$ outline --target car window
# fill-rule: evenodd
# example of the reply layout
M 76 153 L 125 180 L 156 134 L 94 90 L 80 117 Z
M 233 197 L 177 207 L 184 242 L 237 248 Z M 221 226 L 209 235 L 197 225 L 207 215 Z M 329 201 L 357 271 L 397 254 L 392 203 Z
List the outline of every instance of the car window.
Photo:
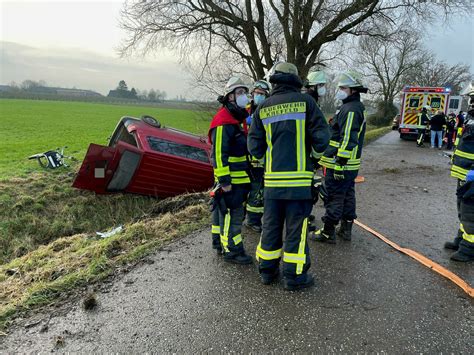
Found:
M 203 149 L 186 145 L 181 144 L 155 137 L 149 136 L 147 139 L 149 145 L 152 150 L 172 155 L 203 162 L 209 163 L 209 158 L 207 152 Z

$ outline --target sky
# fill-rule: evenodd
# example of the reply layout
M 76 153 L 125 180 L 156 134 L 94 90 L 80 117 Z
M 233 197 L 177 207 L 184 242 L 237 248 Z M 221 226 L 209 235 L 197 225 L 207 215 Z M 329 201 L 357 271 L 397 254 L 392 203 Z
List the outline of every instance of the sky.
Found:
M 94 90 L 104 94 L 116 87 L 120 80 L 125 80 L 130 88 L 166 90 L 169 99 L 180 95 L 189 96 L 193 85 L 189 77 L 172 53 L 162 50 L 149 57 L 119 58 L 117 50 L 125 34 L 118 25 L 123 0 L 69 0 L 55 1 L 33 0 L 0 0 L 0 84 L 7 84 L 13 81 L 20 83 L 25 79 L 44 80 L 51 86 L 74 87 Z M 427 24 L 426 46 L 436 52 L 438 58 L 453 64 L 460 62 L 471 64 L 471 71 L 474 71 L 474 57 L 473 53 L 474 27 L 472 19 L 466 16 L 461 18 L 455 18 L 449 26 L 438 23 Z

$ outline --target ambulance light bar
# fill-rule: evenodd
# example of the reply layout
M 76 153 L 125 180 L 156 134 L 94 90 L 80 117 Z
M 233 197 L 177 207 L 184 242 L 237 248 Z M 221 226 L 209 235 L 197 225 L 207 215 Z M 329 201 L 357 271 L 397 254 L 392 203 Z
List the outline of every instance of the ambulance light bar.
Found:
M 414 87 L 406 86 L 403 91 L 406 92 L 431 92 L 444 93 L 448 93 L 452 90 L 450 88 L 434 87 Z

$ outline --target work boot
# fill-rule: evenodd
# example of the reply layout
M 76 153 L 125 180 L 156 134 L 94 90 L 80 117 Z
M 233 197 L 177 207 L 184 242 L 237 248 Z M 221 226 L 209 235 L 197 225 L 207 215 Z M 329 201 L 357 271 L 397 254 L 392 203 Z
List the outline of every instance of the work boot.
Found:
M 453 250 L 457 250 L 459 249 L 459 245 L 462 239 L 462 233 L 463 232 L 458 232 L 458 236 L 456 236 L 452 242 L 450 241 L 449 241 L 444 244 L 444 248 L 447 249 Z M 461 235 L 459 235 L 460 233 Z
M 244 265 L 248 264 L 252 264 L 253 261 L 251 257 L 244 252 L 246 251 L 241 251 L 243 252 L 236 253 L 230 252 L 224 253 L 224 261 L 231 263 L 239 264 Z
M 295 278 L 285 278 L 283 282 L 283 286 L 285 290 L 290 291 L 294 291 L 301 290 L 307 288 L 308 288 L 314 285 L 314 277 L 310 274 L 306 273 Z
M 221 255 L 223 251 L 222 246 L 219 241 L 219 243 L 214 243 L 213 241 L 212 246 L 212 247 L 215 251 L 216 249 L 217 254 Z
M 308 231 L 311 232 L 315 232 L 316 230 L 315 216 L 314 215 L 310 215 L 308 218 Z
M 260 273 L 260 277 L 262 284 L 267 285 L 269 285 L 277 280 L 279 276 L 279 269 L 277 269 L 270 271 L 266 272 L 262 272 Z
M 450 258 L 451 260 L 461 262 L 467 262 L 474 261 L 474 255 L 470 255 L 460 252 L 462 251 L 456 251 Z
M 331 244 L 336 244 L 336 234 L 335 229 L 334 227 L 330 228 L 328 228 L 326 224 L 322 229 L 315 231 L 311 236 L 310 234 L 310 239 L 315 241 L 320 242 Z
M 347 241 L 351 241 L 351 235 L 353 223 L 352 219 L 351 221 L 341 220 L 341 225 L 337 232 L 337 236 Z

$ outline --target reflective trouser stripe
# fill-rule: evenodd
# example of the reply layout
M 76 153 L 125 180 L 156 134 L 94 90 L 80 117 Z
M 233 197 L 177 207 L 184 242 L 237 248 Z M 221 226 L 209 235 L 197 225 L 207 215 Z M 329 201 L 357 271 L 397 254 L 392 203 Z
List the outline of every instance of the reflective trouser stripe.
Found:
M 464 232 L 463 235 L 463 239 L 470 243 L 474 243 L 474 234 L 468 234 Z
M 306 238 L 307 232 L 308 218 L 305 218 L 303 221 L 298 253 L 290 253 L 284 252 L 283 257 L 283 261 L 289 263 L 296 263 L 296 274 L 298 275 L 302 274 L 303 270 L 303 266 L 305 265 L 306 261 L 305 246 L 306 248 Z
M 332 140 L 330 140 L 329 145 L 333 147 L 339 148 L 340 144 L 339 142 Z
M 221 244 L 222 244 L 225 251 L 228 252 L 229 252 L 228 245 L 228 238 L 230 226 L 231 217 L 230 216 L 230 210 L 228 209 L 224 217 L 224 234 L 221 234 Z
M 260 242 L 257 247 L 256 252 L 256 257 L 258 261 L 259 259 L 266 260 L 273 260 L 281 258 L 282 253 L 282 249 L 274 250 L 275 251 L 264 250 L 261 246 L 261 242 Z
M 218 225 L 212 225 L 211 228 L 211 233 L 214 234 L 220 234 L 220 226 Z
M 468 170 L 455 165 L 452 165 L 451 168 L 451 176 L 456 177 L 462 180 L 465 180 L 468 172 Z
M 249 204 L 247 204 L 246 208 L 247 212 L 259 213 L 263 213 L 264 209 L 264 207 L 255 207 Z
M 462 223 L 460 225 L 460 229 L 462 233 L 462 238 L 468 242 L 470 243 L 474 243 L 474 234 L 470 234 L 466 233 L 466 232 Z

